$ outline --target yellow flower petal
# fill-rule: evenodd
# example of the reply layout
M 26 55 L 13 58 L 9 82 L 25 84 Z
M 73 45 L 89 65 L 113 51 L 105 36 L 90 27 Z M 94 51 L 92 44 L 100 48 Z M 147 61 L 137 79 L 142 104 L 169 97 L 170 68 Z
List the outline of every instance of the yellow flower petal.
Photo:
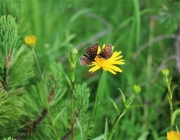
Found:
M 99 69 L 102 68 L 97 65 L 96 65 L 90 69 L 89 68 L 89 72 L 94 72 Z
M 122 71 L 119 67 L 112 65 L 111 68 L 112 69 L 117 72 L 122 72 Z
M 99 54 L 101 52 L 101 48 L 99 47 L 98 46 L 98 50 L 97 54 Z
M 108 69 L 108 71 L 115 75 L 116 73 L 116 72 L 110 69 Z
M 108 71 L 112 73 L 112 74 L 116 74 L 118 72 L 122 72 L 122 70 L 116 65 L 123 65 L 125 64 L 124 60 L 120 59 L 124 56 L 121 55 L 121 51 L 115 51 L 111 57 L 112 58 L 107 59 L 107 60 L 103 58 L 101 58 L 98 56 L 96 56 L 95 61 L 96 62 L 94 62 L 89 66 L 91 66 L 93 67 L 89 69 L 89 72 L 94 72 L 101 68 L 105 71 Z M 98 53 L 100 53 L 101 49 L 99 46 L 98 49 Z M 102 48 L 105 47 L 106 45 L 104 44 Z M 114 46 L 113 47 L 114 49 Z
M 167 140 L 180 140 L 180 133 L 175 131 L 169 131 L 171 132 L 167 132 L 167 138 L 166 136 Z

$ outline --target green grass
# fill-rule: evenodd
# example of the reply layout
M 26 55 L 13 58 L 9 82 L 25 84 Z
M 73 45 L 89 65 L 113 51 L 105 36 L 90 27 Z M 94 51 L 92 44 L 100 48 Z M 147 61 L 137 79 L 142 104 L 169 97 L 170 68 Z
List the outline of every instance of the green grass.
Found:
M 137 84 L 141 85 L 142 90 L 139 96 L 133 100 L 133 104 L 144 106 L 131 108 L 122 118 L 116 127 L 113 140 L 165 140 L 166 132 L 169 131 L 169 105 L 166 97 L 167 89 L 160 71 L 159 67 L 167 58 L 175 53 L 174 46 L 174 40 L 172 37 L 166 38 L 163 37 L 170 34 L 176 36 L 179 24 L 180 14 L 176 11 L 171 11 L 172 7 L 178 8 L 180 2 L 167 0 L 107 0 L 98 0 L 94 1 L 90 0 L 45 0 L 47 1 L 36 0 L 26 1 L 28 0 L 14 2 L 13 0 L 1 0 L 1 7 L 6 4 L 7 8 L 1 8 L 1 15 L 11 15 L 15 17 L 18 25 L 19 34 L 21 43 L 26 35 L 35 35 L 37 38 L 37 43 L 35 49 L 41 68 L 42 69 L 55 61 L 62 64 L 65 72 L 70 76 L 70 68 L 67 55 L 71 48 L 77 48 L 80 56 L 84 53 L 84 48 L 97 42 L 101 45 L 110 43 L 114 45 L 114 50 L 121 51 L 126 64 L 120 67 L 124 72 L 113 75 L 108 72 L 103 72 L 102 80 L 99 97 L 99 104 L 95 114 L 94 123 L 93 138 L 94 138 L 104 133 L 106 117 L 110 129 L 117 114 L 111 102 L 107 96 L 114 100 L 122 110 L 123 107 L 122 98 L 118 88 L 122 90 L 127 98 L 130 96 L 134 85 Z M 81 67 L 77 60 L 76 79 L 76 83 L 87 83 L 91 91 L 89 111 L 90 113 L 94 104 L 95 95 L 97 90 L 99 72 L 92 73 L 88 73 L 89 67 Z M 179 76 L 176 69 L 176 63 L 172 60 L 167 62 L 164 66 L 170 70 L 170 75 L 173 76 L 172 85 L 179 85 Z M 179 108 L 179 86 L 175 92 L 174 107 Z M 163 38 L 147 45 L 147 47 L 139 53 L 143 45 L 157 38 L 158 36 Z M 179 117 L 174 124 L 180 127 Z M 168 16 L 172 14 L 176 17 Z M 137 54 L 137 57 L 133 57 Z

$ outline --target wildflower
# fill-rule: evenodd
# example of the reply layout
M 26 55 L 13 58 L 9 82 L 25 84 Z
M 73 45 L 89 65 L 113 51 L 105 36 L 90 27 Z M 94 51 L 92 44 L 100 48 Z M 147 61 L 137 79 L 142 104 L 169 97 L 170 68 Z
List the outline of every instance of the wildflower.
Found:
M 36 37 L 34 36 L 27 36 L 24 38 L 26 45 L 30 48 L 34 48 L 34 47 L 36 43 Z
M 112 73 L 112 74 L 116 74 L 116 72 L 122 72 L 122 70 L 118 67 L 115 65 L 121 65 L 126 64 L 123 62 L 125 61 L 120 58 L 122 58 L 121 51 L 115 51 L 109 59 L 105 59 L 102 57 L 100 57 L 97 55 L 94 60 L 96 60 L 89 66 L 93 66 L 90 70 L 89 68 L 89 72 L 94 72 L 99 69 L 101 68 L 105 71 L 108 71 Z M 99 46 L 98 49 L 98 55 L 101 51 L 101 49 Z M 105 45 L 105 43 L 103 46 L 104 49 Z
M 166 136 L 167 140 L 180 140 L 180 133 L 175 131 L 169 131 L 171 132 L 167 132 L 167 138 Z

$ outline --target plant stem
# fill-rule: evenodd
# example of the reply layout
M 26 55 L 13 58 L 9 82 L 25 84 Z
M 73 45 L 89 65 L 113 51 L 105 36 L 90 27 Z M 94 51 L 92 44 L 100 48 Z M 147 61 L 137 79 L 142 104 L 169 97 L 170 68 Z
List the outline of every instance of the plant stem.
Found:
M 97 105 L 98 106 L 97 102 L 98 104 L 98 98 L 100 91 L 101 79 L 103 71 L 104 70 L 101 70 L 99 76 L 98 86 L 96 94 L 95 101 L 93 108 L 92 114 L 89 122 L 88 125 L 85 135 L 85 140 L 87 139 L 87 134 L 89 129 L 94 116 Z
M 170 130 L 172 130 L 172 121 L 173 107 L 172 98 L 172 94 L 171 90 L 169 90 L 169 94 L 170 100 L 169 98 L 170 111 Z
M 37 65 L 40 76 L 42 84 L 43 84 L 43 88 L 44 87 L 44 83 L 42 73 L 37 59 L 34 49 L 32 49 L 33 56 L 35 60 L 36 64 Z
M 126 106 L 124 106 L 124 108 L 122 110 L 117 116 L 114 122 L 111 130 L 109 136 L 108 140 L 111 140 L 115 129 L 115 127 L 118 122 L 125 112 L 126 110 Z
M 127 101 L 122 110 L 123 111 L 120 111 L 116 118 L 114 122 L 111 130 L 109 136 L 108 140 L 111 140 L 115 129 L 115 127 L 118 123 L 121 117 L 125 114 L 128 109 L 127 106 L 130 106 L 131 103 L 136 96 L 138 94 L 133 94 Z
M 74 83 L 72 80 L 71 85 L 71 128 L 72 140 L 74 140 Z
M 171 101 L 170 110 L 170 130 L 172 130 L 172 116 L 173 112 L 172 99 L 169 100 L 171 100 L 170 103 Z
M 36 64 L 37 65 L 41 80 L 44 93 L 45 93 L 44 95 L 46 96 L 46 93 L 45 86 L 42 73 L 40 67 L 40 66 L 37 59 L 34 49 L 32 49 L 32 53 L 35 60 Z M 48 108 L 48 110 L 48 114 L 53 127 L 54 133 L 56 137 L 57 135 L 57 134 L 54 124 L 52 120 L 52 117 L 50 112 Z M 46 102 L 47 108 L 48 106 L 48 101 L 46 97 Z
M 170 130 L 172 130 L 172 124 L 173 126 L 172 121 L 173 107 L 173 100 L 172 102 L 173 94 L 170 86 L 171 84 L 170 85 L 171 81 L 166 77 L 166 81 L 165 79 L 167 85 L 169 98 L 170 112 Z

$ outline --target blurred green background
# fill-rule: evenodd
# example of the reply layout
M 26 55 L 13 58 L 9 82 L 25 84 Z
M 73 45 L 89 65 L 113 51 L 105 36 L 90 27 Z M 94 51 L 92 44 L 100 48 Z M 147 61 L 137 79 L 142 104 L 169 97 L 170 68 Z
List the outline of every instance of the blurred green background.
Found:
M 61 63 L 69 76 L 70 68 L 67 56 L 72 48 L 77 48 L 80 56 L 84 53 L 84 48 L 98 42 L 101 46 L 104 44 L 112 44 L 116 47 L 113 50 L 122 51 L 123 57 L 125 61 L 125 65 L 121 66 L 123 72 L 113 75 L 108 72 L 104 72 L 101 93 L 99 99 L 100 104 L 97 109 L 94 121 L 95 126 L 94 131 L 94 138 L 104 132 L 105 119 L 108 118 L 109 125 L 111 126 L 117 114 L 111 102 L 106 96 L 110 97 L 120 106 L 122 106 L 122 99 L 118 87 L 129 97 L 134 84 L 138 84 L 142 86 L 142 91 L 138 98 L 135 99 L 134 104 L 142 105 L 144 106 L 134 108 L 127 112 L 119 124 L 114 136 L 114 140 L 164 140 L 169 127 L 169 106 L 166 96 L 167 90 L 160 71 L 163 67 L 167 67 L 170 71 L 173 85 L 179 85 L 179 76 L 177 68 L 178 61 L 175 61 L 175 56 L 178 57 L 176 47 L 174 44 L 178 35 L 180 15 L 180 2 L 177 0 L 15 0 L 1 0 L 0 15 L 11 15 L 16 18 L 19 30 L 20 39 L 24 44 L 24 37 L 28 35 L 34 35 L 38 38 L 35 50 L 42 69 L 55 61 Z M 90 112 L 93 105 L 96 91 L 99 73 L 88 73 L 88 67 L 80 66 L 78 61 L 76 72 L 76 83 L 81 83 L 86 82 L 91 89 Z M 175 91 L 174 107 L 178 108 L 180 100 L 179 86 Z M 180 119 L 177 119 L 175 124 L 180 126 Z

